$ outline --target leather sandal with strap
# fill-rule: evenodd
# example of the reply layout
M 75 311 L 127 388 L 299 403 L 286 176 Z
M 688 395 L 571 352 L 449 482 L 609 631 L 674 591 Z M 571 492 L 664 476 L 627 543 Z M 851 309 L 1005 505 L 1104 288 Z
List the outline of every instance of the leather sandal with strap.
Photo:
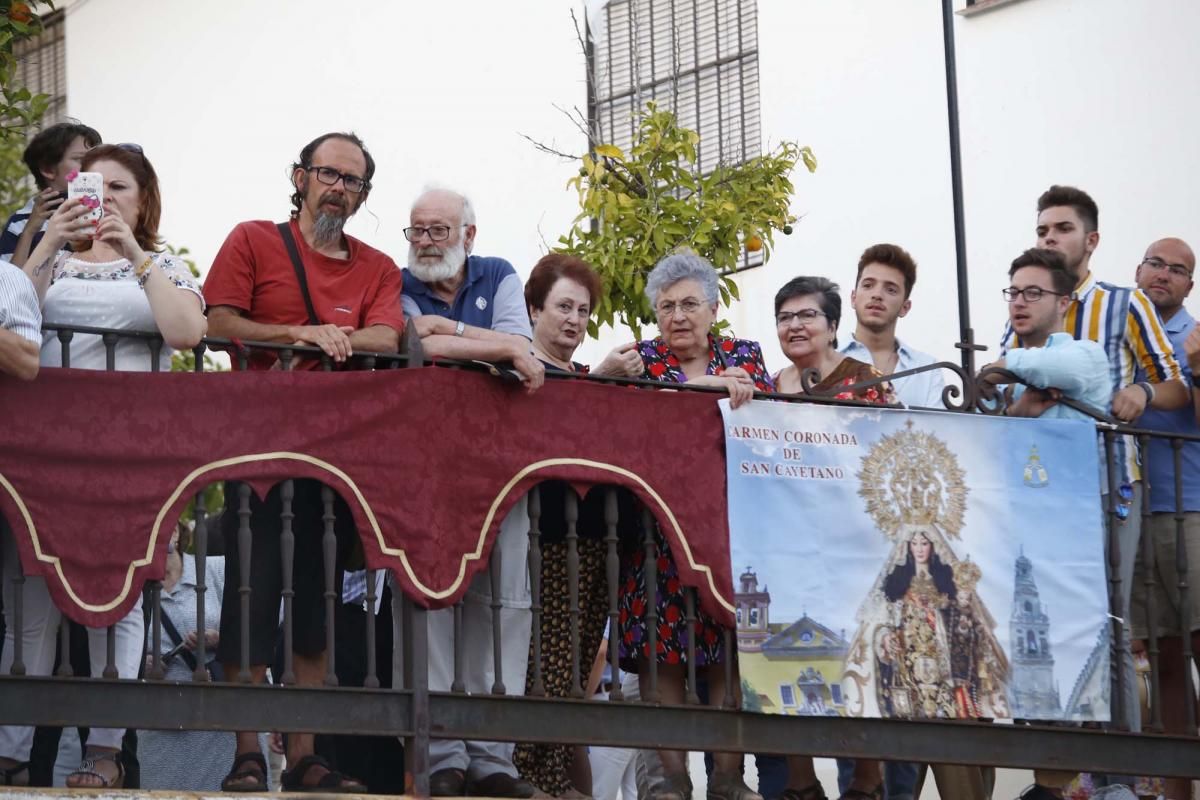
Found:
M 9 766 L 0 766 L 0 786 L 28 786 L 29 774 L 30 761 L 20 762 L 13 761 Z M 23 773 L 23 781 L 18 779 Z
M 315 755 L 306 755 L 297 761 L 294 767 L 282 773 L 280 781 L 282 790 L 286 792 L 347 793 L 366 793 L 367 789 L 366 785 L 354 779 L 332 770 L 328 762 L 322 757 Z M 315 783 L 305 783 L 304 779 L 313 768 L 320 768 L 326 770 L 325 774 L 321 775 Z
M 654 786 L 649 793 L 649 800 L 692 800 L 693 786 L 689 775 L 685 772 L 666 775 L 663 780 Z
M 120 752 L 114 750 L 101 752 L 84 757 L 79 766 L 66 779 L 68 788 L 77 788 L 81 789 L 98 788 L 102 789 L 115 788 L 122 788 L 125 774 L 123 765 L 120 760 Z M 116 766 L 116 776 L 111 778 L 98 771 L 97 766 L 106 760 Z M 98 779 L 98 784 L 71 782 L 76 778 L 85 776 Z
M 221 782 L 221 792 L 268 792 L 267 776 L 268 770 L 267 762 L 261 752 L 249 752 L 236 755 L 230 771 Z
M 780 800 L 827 800 L 827 796 L 824 791 L 822 786 L 819 782 L 801 789 L 785 789 L 780 795 Z
M 857 789 L 849 788 L 841 794 L 839 800 L 883 800 L 884 796 L 884 789 L 883 784 L 879 784 L 875 789 L 869 792 L 865 792 Z
M 763 800 L 761 795 L 749 788 L 741 775 L 736 773 L 728 774 L 714 771 L 709 780 L 707 790 L 707 800 Z

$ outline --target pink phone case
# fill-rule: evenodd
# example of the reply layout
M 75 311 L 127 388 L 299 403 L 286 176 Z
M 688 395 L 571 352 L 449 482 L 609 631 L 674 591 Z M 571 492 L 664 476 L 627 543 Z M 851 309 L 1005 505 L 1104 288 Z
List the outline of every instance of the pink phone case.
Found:
M 98 222 L 103 213 L 103 177 L 100 173 L 92 172 L 80 172 L 68 183 L 67 192 L 67 198 L 79 197 L 84 205 L 89 208 L 89 213 L 82 218 Z

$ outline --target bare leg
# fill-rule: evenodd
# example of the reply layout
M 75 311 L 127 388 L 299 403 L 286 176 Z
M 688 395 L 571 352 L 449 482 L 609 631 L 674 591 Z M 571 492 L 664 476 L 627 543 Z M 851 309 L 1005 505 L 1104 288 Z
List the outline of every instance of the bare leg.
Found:
M 811 756 L 793 755 L 786 758 L 788 771 L 787 790 L 801 792 L 819 783 L 815 770 L 814 762 Z
M 235 733 L 236 743 L 236 755 L 259 752 L 258 732 L 252 731 L 239 731 Z M 266 775 L 260 780 L 256 774 L 245 774 L 238 778 L 228 781 L 230 788 L 236 791 L 234 787 L 250 789 L 260 789 L 265 791 L 267 787 Z M 250 665 L 251 683 L 256 684 L 265 682 L 267 666 L 263 665 Z M 224 663 L 223 668 L 226 675 L 232 676 L 237 674 L 240 669 L 240 664 L 234 663 Z
M 709 705 L 715 707 L 721 707 L 724 703 L 726 688 L 724 665 L 716 664 L 707 668 L 706 674 L 709 691 Z M 742 753 L 730 753 L 718 752 L 713 754 L 714 766 L 714 772 L 729 775 L 740 775 L 743 758 Z M 733 676 L 733 693 L 735 707 L 741 708 L 741 691 L 739 675 L 735 661 Z
M 854 790 L 868 794 L 875 791 L 882 782 L 882 775 L 881 762 L 876 759 L 856 759 L 854 772 L 848 789 Z
M 659 664 L 657 686 L 661 703 L 667 704 L 682 705 L 685 700 L 685 671 L 682 666 Z M 681 773 L 686 773 L 688 752 L 684 751 L 666 750 L 659 750 L 658 754 L 663 766 L 664 775 L 669 776 Z M 639 677 L 649 675 L 649 664 L 642 661 L 639 665 Z M 649 680 L 642 683 L 643 687 L 649 687 Z

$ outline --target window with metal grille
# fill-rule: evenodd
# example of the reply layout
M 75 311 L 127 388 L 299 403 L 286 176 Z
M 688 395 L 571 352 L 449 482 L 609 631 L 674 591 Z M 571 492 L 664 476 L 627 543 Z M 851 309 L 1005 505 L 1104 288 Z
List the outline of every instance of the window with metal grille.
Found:
M 704 175 L 720 164 L 736 164 L 761 155 L 761 141 L 756 0 L 609 0 L 596 16 L 589 83 L 589 124 L 597 139 L 628 151 L 636 132 L 638 119 L 648 101 L 654 100 L 661 109 L 673 110 L 680 125 L 698 132 L 697 171 Z M 762 264 L 762 252 L 743 253 L 743 268 Z
M 66 95 L 67 89 L 65 60 L 66 56 L 64 12 L 60 10 L 42 17 L 43 29 L 38 35 L 16 43 L 13 54 L 17 57 L 16 84 L 27 87 L 33 94 L 44 93 L 51 97 L 50 103 L 42 121 L 43 127 L 64 120 L 67 104 Z

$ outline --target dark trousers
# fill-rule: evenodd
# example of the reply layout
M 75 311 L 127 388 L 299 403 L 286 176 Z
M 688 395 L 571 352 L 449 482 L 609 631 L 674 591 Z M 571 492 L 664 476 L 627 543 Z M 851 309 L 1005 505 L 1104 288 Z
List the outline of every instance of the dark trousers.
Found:
M 381 688 L 392 688 L 393 633 L 390 589 L 385 587 L 382 594 L 380 613 L 373 616 L 360 605 L 339 604 L 335 621 L 335 669 L 340 686 L 363 686 L 366 678 L 366 625 L 374 623 L 376 633 L 376 671 Z M 395 736 L 358 736 L 318 734 L 315 740 L 315 752 L 330 761 L 337 770 L 364 782 L 372 794 L 405 794 L 404 752 L 401 742 Z

